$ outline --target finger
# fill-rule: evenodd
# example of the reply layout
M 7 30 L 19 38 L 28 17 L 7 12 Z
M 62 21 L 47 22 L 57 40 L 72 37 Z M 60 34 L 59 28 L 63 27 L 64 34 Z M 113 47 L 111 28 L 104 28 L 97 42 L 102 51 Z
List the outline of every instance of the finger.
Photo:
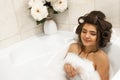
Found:
M 76 74 L 76 70 L 69 64 L 65 64 L 64 67 L 66 72 L 69 77 L 74 77 Z
M 76 74 L 73 72 L 72 71 L 69 75 L 69 77 L 73 78 Z
M 66 69 L 67 67 L 66 72 L 69 77 L 72 77 L 72 68 L 70 64 L 67 64 L 66 67 Z
M 67 64 L 64 64 L 64 69 L 66 72 L 67 66 Z
M 76 75 L 76 71 L 72 66 L 71 68 L 71 77 L 74 77 Z
M 75 69 L 71 66 L 70 65 L 70 70 L 71 76 L 72 74 L 74 70 Z
M 68 65 L 69 68 L 68 73 L 69 77 L 73 77 L 74 75 L 74 71 L 75 71 L 73 67 L 70 65 Z
M 69 64 L 65 64 L 64 67 L 65 72 L 68 73 L 70 72 L 70 68 Z
M 76 74 L 76 70 L 72 71 L 72 76 L 73 78 Z

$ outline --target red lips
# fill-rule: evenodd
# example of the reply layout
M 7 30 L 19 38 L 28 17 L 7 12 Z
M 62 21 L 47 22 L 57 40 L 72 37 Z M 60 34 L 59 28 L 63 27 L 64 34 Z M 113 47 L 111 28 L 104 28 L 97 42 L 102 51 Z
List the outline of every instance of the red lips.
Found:
M 83 39 L 85 43 L 86 42 L 91 42 L 91 41 L 87 39 Z

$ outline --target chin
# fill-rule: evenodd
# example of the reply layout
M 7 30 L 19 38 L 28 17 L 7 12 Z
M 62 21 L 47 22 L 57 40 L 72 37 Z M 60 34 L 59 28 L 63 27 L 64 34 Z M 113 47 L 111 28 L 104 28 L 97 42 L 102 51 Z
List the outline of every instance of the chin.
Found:
M 93 45 L 88 43 L 84 43 L 82 44 L 86 47 L 90 47 L 91 45 L 91 47 L 95 45 Z

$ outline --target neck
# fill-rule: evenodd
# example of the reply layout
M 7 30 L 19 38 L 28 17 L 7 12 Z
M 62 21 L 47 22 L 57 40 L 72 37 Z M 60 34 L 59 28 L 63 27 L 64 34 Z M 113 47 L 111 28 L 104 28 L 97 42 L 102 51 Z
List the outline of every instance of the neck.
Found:
M 84 50 L 85 53 L 88 53 L 93 52 L 97 50 L 96 47 L 97 46 L 88 46 L 90 47 L 85 47 Z

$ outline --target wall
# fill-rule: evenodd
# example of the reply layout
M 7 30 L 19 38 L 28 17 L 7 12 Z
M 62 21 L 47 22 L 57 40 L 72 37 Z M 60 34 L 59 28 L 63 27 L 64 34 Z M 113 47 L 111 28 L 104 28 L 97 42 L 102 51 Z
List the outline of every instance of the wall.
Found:
M 113 27 L 119 28 L 120 26 L 120 21 L 119 23 L 120 19 L 120 7 L 119 3 L 120 5 L 120 0 L 114 0 L 116 1 L 110 0 L 104 0 L 104 4 L 102 0 L 69 0 L 69 10 L 66 12 L 60 15 L 57 15 L 57 19 L 56 21 L 61 24 L 58 25 L 60 25 L 60 29 L 68 29 L 66 30 L 70 29 L 71 30 L 76 24 L 77 26 L 77 21 L 78 17 L 79 17 L 93 10 L 99 10 L 104 12 L 106 16 L 108 21 L 110 21 L 113 25 Z
M 3 47 L 5 47 L 17 42 L 25 39 L 29 37 L 38 33 L 42 32 L 42 25 L 38 25 L 38 27 L 35 22 L 31 16 L 27 5 L 28 0 L 0 0 L 0 11 L 1 9 L 0 18 L 0 48 Z
M 27 5 L 28 0 L 0 0 L 0 11 L 1 9 L 0 18 L 0 48 L 2 48 L 8 46 L 12 44 L 28 38 L 39 33 L 41 33 L 43 32 L 42 25 L 36 25 L 36 24 L 34 20 L 31 16 L 28 8 Z M 113 27 L 119 28 L 120 26 L 120 22 L 119 24 L 120 18 L 120 0 L 104 0 L 104 4 L 101 0 L 68 0 L 68 5 L 69 9 L 66 11 L 62 13 L 55 15 L 54 14 L 54 18 L 58 26 L 59 30 L 67 30 L 72 31 L 75 25 L 76 26 L 78 24 L 77 21 L 78 17 L 84 15 L 84 14 L 93 10 L 100 10 L 104 12 L 107 16 L 107 19 L 114 25 Z

